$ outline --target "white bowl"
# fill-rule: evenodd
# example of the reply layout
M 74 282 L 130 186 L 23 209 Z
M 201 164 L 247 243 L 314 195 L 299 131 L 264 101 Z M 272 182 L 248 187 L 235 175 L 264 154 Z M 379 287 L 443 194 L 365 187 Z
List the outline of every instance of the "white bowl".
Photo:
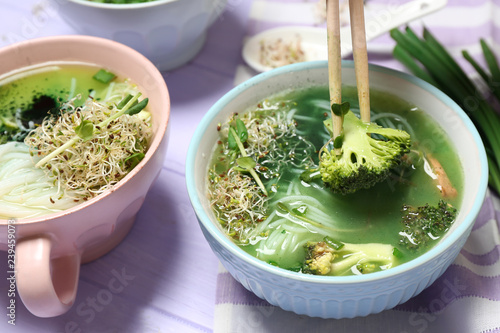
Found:
M 159 0 L 151 2 L 132 4 L 114 4 L 98 3 L 85 0 L 52 0 L 62 18 L 79 33 L 106 38 L 125 44 L 140 52 L 148 58 L 161 70 L 170 70 L 185 64 L 198 54 L 205 42 L 207 29 L 223 11 L 227 0 Z

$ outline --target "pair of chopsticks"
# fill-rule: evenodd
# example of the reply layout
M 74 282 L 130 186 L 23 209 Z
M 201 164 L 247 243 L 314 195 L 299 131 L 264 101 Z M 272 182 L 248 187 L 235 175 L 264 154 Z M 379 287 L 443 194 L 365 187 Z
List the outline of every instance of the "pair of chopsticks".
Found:
M 349 4 L 353 53 L 360 111 L 361 120 L 365 122 L 370 122 L 370 106 L 369 89 L 368 60 L 364 16 L 364 0 L 349 0 Z M 341 91 L 341 54 L 340 31 L 340 23 L 339 0 L 326 0 L 327 8 L 327 25 L 328 47 L 328 61 L 330 104 L 342 104 Z M 343 116 L 335 115 L 332 111 L 332 120 L 334 125 L 333 132 L 334 139 L 342 133 Z

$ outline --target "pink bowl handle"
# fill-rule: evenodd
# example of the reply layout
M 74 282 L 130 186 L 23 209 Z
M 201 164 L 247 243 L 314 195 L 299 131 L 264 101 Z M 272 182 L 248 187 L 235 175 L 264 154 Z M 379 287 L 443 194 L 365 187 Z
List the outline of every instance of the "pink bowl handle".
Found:
M 25 306 L 30 312 L 39 317 L 51 317 L 60 315 L 68 311 L 75 300 L 80 268 L 80 261 L 81 257 L 80 253 L 58 258 L 51 259 L 52 240 L 44 236 L 39 236 L 34 238 L 27 238 L 19 240 L 16 245 L 15 263 L 16 271 L 16 280 L 18 292 Z

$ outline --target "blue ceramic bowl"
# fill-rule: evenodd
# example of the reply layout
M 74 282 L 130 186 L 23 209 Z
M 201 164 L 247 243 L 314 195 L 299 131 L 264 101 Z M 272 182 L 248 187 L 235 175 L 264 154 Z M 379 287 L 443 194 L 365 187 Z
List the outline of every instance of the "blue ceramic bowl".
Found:
M 259 75 L 236 87 L 219 100 L 208 112 L 199 125 L 192 140 L 188 151 L 186 176 L 189 195 L 204 235 L 215 253 L 225 267 L 243 286 L 268 302 L 281 308 L 310 316 L 328 318 L 349 318 L 368 315 L 392 308 L 418 294 L 436 280 L 454 260 L 467 239 L 486 194 L 488 177 L 486 154 L 478 132 L 462 109 L 442 92 L 418 78 L 386 68 L 370 65 L 370 85 L 372 89 L 389 92 L 425 110 L 447 133 L 458 154 L 464 170 L 465 178 L 462 207 L 453 227 L 434 248 L 416 259 L 388 270 L 365 275 L 333 277 L 308 275 L 289 271 L 273 266 L 251 256 L 236 246 L 221 230 L 209 206 L 206 193 L 208 163 L 218 137 L 217 123 L 224 122 L 231 113 L 242 111 L 271 95 L 293 87 L 327 86 L 328 82 L 327 61 L 302 63 L 283 67 Z M 353 62 L 343 62 L 342 82 L 347 85 L 356 86 Z

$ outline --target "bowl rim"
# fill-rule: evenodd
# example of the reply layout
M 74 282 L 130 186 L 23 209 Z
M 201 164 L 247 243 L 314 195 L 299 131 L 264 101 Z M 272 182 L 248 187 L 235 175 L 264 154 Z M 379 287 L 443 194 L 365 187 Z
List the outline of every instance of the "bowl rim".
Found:
M 170 95 L 164 79 L 162 75 L 152 62 L 139 52 L 121 43 L 104 38 L 92 36 L 78 35 L 61 35 L 57 36 L 42 37 L 15 43 L 0 49 L 0 59 L 3 54 L 13 52 L 17 53 L 20 48 L 29 48 L 40 45 L 56 43 L 62 45 L 76 42 L 83 44 L 91 44 L 96 47 L 105 46 L 113 48 L 118 53 L 128 53 L 133 60 L 141 63 L 145 73 L 149 71 L 156 82 L 164 83 L 156 86 L 163 91 L 161 95 L 163 99 L 162 104 L 168 105 L 168 114 L 165 122 L 159 124 L 156 135 L 154 135 L 147 152 L 139 164 L 114 186 L 100 194 L 84 202 L 62 211 L 31 218 L 15 219 L 17 224 L 24 225 L 43 222 L 51 220 L 75 213 L 110 195 L 120 188 L 139 172 L 151 159 L 158 149 L 164 139 L 170 120 Z M 39 64 L 65 62 L 65 61 L 52 60 L 38 63 L 31 63 L 25 66 L 11 70 L 9 73 L 17 71 L 30 66 Z M 8 220 L 0 219 L 0 226 L 8 224 Z M 81 59 L 75 59 L 74 62 L 82 62 L 91 63 Z M 2 73 L 4 78 L 7 73 Z
M 186 163 L 186 180 L 188 193 L 192 205 L 200 223 L 221 246 L 248 265 L 274 275 L 293 280 L 321 284 L 329 284 L 333 282 L 344 285 L 354 283 L 368 283 L 389 278 L 393 278 L 433 260 L 458 241 L 460 237 L 469 230 L 480 210 L 486 196 L 488 181 L 488 169 L 485 149 L 479 134 L 472 122 L 458 104 L 441 91 L 424 80 L 403 72 L 373 64 L 369 64 L 369 72 L 379 72 L 391 75 L 409 82 L 433 94 L 454 111 L 464 123 L 472 136 L 478 149 L 482 176 L 478 185 L 478 193 L 475 198 L 469 213 L 455 231 L 422 255 L 410 261 L 387 270 L 364 275 L 338 276 L 319 276 L 290 271 L 271 265 L 252 256 L 241 249 L 233 242 L 213 223 L 205 212 L 198 196 L 194 179 L 195 169 L 194 165 L 199 144 L 213 119 L 217 116 L 218 112 L 223 108 L 239 94 L 255 85 L 274 77 L 293 72 L 323 68 L 327 68 L 328 61 L 320 60 L 289 65 L 274 69 L 257 75 L 233 88 L 215 103 L 204 116 L 195 131 L 188 149 Z M 342 60 L 342 68 L 354 68 L 354 63 L 349 60 Z
M 89 7 L 99 8 L 103 9 L 122 10 L 153 7 L 163 4 L 172 3 L 179 1 L 180 0 L 156 0 L 148 2 L 138 3 L 123 4 L 107 3 L 103 3 L 95 2 L 88 0 L 64 0 L 70 2 Z

